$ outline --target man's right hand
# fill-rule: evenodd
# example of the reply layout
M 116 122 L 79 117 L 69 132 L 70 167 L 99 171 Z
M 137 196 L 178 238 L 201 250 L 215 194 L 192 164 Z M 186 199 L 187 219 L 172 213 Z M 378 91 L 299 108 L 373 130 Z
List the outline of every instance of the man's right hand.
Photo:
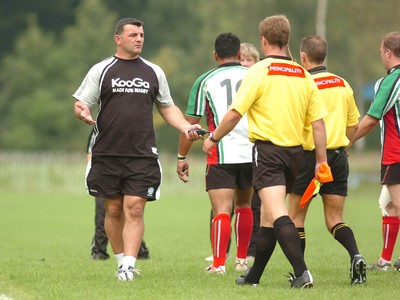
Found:
M 189 165 L 186 159 L 184 160 L 178 160 L 177 167 L 177 173 L 179 178 L 185 183 L 189 182 Z
M 74 109 L 75 111 L 75 115 L 80 119 L 86 123 L 90 125 L 94 125 L 96 122 L 92 117 L 90 113 L 90 111 L 87 105 L 86 105 L 82 102 L 78 100 L 75 103 Z

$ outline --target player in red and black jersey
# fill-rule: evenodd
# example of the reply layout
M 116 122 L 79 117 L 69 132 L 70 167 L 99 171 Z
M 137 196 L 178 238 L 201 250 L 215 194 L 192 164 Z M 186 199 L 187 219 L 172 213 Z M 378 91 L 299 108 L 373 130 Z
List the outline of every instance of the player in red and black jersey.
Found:
M 383 66 L 387 72 L 386 76 L 377 81 L 375 88 L 375 94 L 374 99 L 367 113 L 362 120 L 354 138 L 355 141 L 370 133 L 380 123 L 382 149 L 381 152 L 381 182 L 383 189 L 379 202 L 383 214 L 382 218 L 383 246 L 381 257 L 378 262 L 370 266 L 369 269 L 378 269 L 391 268 L 391 258 L 399 230 L 400 208 L 400 112 L 400 31 L 387 33 L 383 36 L 380 47 L 380 55 Z M 400 271 L 400 256 L 394 264 L 395 269 Z

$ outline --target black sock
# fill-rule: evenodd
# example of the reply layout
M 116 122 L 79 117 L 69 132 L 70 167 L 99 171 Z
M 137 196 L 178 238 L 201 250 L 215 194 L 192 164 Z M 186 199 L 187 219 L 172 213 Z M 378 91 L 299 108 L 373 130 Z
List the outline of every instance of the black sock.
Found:
M 251 283 L 259 283 L 260 279 L 267 264 L 271 256 L 274 251 L 276 243 L 276 240 L 273 228 L 267 227 L 261 227 L 258 233 L 256 244 L 256 249 L 255 260 L 253 265 L 250 271 L 246 277 L 246 282 Z
M 273 224 L 276 237 L 279 243 L 282 250 L 292 266 L 296 277 L 301 276 L 303 272 L 307 269 L 304 258 L 301 248 L 301 244 L 299 235 L 297 230 L 289 216 L 285 215 L 275 220 Z
M 334 225 L 330 231 L 333 236 L 348 252 L 350 256 L 351 261 L 355 255 L 359 254 L 359 253 L 356 241 L 352 230 L 347 224 L 343 223 L 339 223 L 335 225 Z
M 306 237 L 305 228 L 303 227 L 297 227 L 297 228 L 299 235 L 301 243 L 301 247 L 303 255 L 304 256 L 306 245 Z

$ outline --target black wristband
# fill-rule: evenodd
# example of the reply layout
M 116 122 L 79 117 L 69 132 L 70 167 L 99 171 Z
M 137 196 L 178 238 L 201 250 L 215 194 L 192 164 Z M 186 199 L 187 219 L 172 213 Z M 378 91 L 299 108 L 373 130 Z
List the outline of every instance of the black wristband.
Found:
M 178 154 L 177 157 L 177 159 L 181 161 L 186 160 L 186 156 L 185 156 Z
M 213 134 L 214 133 L 210 133 L 208 137 L 212 142 L 217 143 L 220 141 L 215 139 L 214 140 Z

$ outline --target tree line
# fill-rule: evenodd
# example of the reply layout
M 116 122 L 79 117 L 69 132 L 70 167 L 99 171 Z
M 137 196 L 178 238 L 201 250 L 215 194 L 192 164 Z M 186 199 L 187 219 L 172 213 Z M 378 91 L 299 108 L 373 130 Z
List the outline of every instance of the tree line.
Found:
M 258 23 L 265 17 L 274 14 L 286 14 L 291 22 L 292 32 L 290 46 L 293 56 L 297 59 L 300 40 L 303 36 L 316 34 L 316 0 L 232 0 L 228 1 L 196 0 L 135 0 L 59 0 L 56 5 L 48 0 L 37 1 L 5 0 L 0 3 L 0 35 L 2 42 L 0 53 L 0 150 L 51 150 L 84 151 L 90 128 L 74 117 L 72 96 L 88 70 L 93 64 L 114 53 L 113 31 L 116 21 L 123 17 L 134 17 L 144 21 L 145 44 L 142 56 L 161 66 L 166 73 L 175 102 L 183 111 L 192 84 L 198 75 L 215 66 L 212 55 L 215 37 L 222 32 L 232 32 L 238 35 L 243 42 L 249 42 L 259 47 Z M 337 0 L 328 2 L 326 21 L 326 38 L 329 44 L 328 69 L 347 79 L 352 86 L 362 115 L 368 105 L 363 90 L 377 79 L 385 75 L 379 56 L 380 37 L 386 32 L 398 30 L 395 20 L 400 16 L 400 2 L 392 0 L 381 1 L 367 0 Z M 175 151 L 178 139 L 177 132 L 165 124 L 155 112 L 155 119 L 158 143 L 162 150 Z M 377 137 L 370 144 L 376 147 L 380 142 Z

